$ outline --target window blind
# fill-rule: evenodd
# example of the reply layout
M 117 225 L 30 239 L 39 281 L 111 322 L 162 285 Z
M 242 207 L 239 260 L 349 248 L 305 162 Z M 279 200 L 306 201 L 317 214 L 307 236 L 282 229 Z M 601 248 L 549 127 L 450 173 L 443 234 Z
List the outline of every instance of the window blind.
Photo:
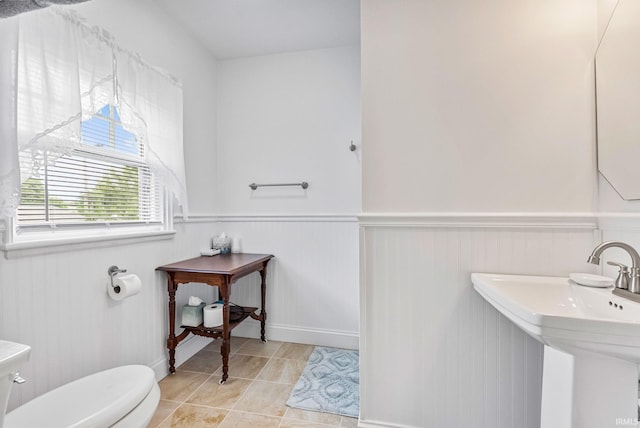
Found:
M 160 185 L 144 161 L 144 145 L 139 143 L 135 135 L 129 132 L 122 126 L 117 109 L 108 104 L 89 119 L 81 123 L 81 146 L 70 154 L 55 158 L 54 162 L 47 162 L 47 152 L 43 152 L 43 161 L 34 175 L 22 184 L 21 200 L 17 212 L 17 222 L 18 226 L 93 224 L 100 225 L 118 223 L 158 223 L 162 221 L 161 196 Z
M 0 144 L 0 215 L 13 219 L 8 243 L 99 236 L 109 232 L 85 233 L 84 229 L 119 223 L 133 226 L 118 229 L 126 233 L 168 230 L 172 225 L 172 207 L 180 204 L 183 217 L 188 213 L 182 134 L 182 88 L 180 82 L 169 74 L 147 63 L 139 56 L 117 45 L 112 35 L 100 28 L 87 25 L 75 11 L 51 6 L 40 11 L 19 16 L 6 45 L 11 55 L 0 54 L 5 60 L 0 67 L 0 86 L 7 79 L 14 98 L 2 105 L 16 109 L 2 133 L 7 144 Z M 77 230 L 67 234 L 30 234 L 30 230 L 58 227 Z M 138 227 L 152 223 L 153 227 Z

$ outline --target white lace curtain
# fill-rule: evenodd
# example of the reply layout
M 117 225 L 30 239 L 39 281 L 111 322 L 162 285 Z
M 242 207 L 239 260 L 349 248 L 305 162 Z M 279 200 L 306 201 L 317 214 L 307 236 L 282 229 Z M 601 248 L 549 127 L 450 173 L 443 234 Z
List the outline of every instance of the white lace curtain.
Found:
M 44 8 L 49 6 L 52 4 L 71 4 L 84 2 L 88 0 L 0 0 L 0 18 L 8 17 L 34 10 Z
M 178 81 L 164 72 L 147 64 L 138 56 L 119 47 L 108 33 L 98 28 L 89 27 L 74 13 L 59 7 L 51 7 L 40 11 L 0 20 L 0 142 L 0 214 L 4 217 L 13 215 L 19 202 L 20 183 L 32 176 L 42 162 L 53 162 L 57 157 L 68 154 L 80 145 L 81 120 L 87 120 L 108 103 L 117 107 L 124 128 L 135 134 L 144 145 L 147 165 L 176 199 L 186 216 L 187 201 L 182 134 L 182 88 Z

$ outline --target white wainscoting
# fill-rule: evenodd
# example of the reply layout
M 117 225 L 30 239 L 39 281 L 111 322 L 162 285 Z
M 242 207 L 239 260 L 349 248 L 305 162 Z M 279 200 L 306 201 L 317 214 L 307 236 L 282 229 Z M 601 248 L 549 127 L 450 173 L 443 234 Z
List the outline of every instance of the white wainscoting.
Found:
M 543 348 L 485 302 L 473 289 L 470 279 L 471 272 L 493 272 L 550 275 L 566 275 L 572 271 L 595 272 L 597 268 L 585 262 L 595 243 L 596 218 L 592 215 L 488 214 L 445 215 L 441 214 L 381 215 L 361 216 L 361 402 L 360 427 L 464 427 L 487 428 L 539 427 Z
M 166 354 L 167 321 L 166 282 L 164 274 L 154 271 L 157 266 L 179 260 L 197 256 L 200 248 L 207 243 L 216 223 L 181 223 L 175 225 L 175 239 L 78 250 L 20 257 L 7 260 L 0 257 L 0 339 L 29 344 L 32 348 L 30 361 L 21 372 L 28 382 L 13 388 L 9 405 L 10 409 L 62 384 L 100 370 L 126 364 L 145 364 L 155 368 L 159 379 L 167 373 Z M 144 287 L 139 294 L 119 302 L 109 299 L 106 293 L 107 270 L 110 265 L 116 265 L 140 276 Z M 207 300 L 212 299 L 214 289 L 205 285 L 195 285 L 186 290 L 178 290 L 177 307 L 184 305 L 190 293 Z M 176 353 L 178 362 L 183 361 L 204 345 L 185 341 Z
M 147 364 L 155 369 L 158 380 L 167 375 L 167 295 L 165 274 L 154 271 L 157 266 L 197 256 L 201 248 L 206 248 L 215 234 L 225 231 L 232 236 L 241 235 L 244 252 L 269 253 L 276 255 L 268 269 L 268 339 L 357 349 L 359 340 L 358 269 L 358 225 L 356 216 L 320 215 L 299 216 L 280 215 L 255 217 L 245 215 L 217 217 L 213 215 L 193 215 L 187 221 L 175 220 L 175 239 L 68 251 L 5 259 L 0 257 L 0 339 L 25 343 L 32 347 L 31 360 L 21 372 L 28 382 L 13 388 L 9 409 L 13 408 L 62 384 L 97 371 L 124 364 Z M 111 301 L 106 294 L 107 267 L 116 265 L 140 276 L 144 285 L 141 293 L 121 302 Z M 232 302 L 259 307 L 259 274 L 252 274 L 233 285 Z M 181 317 L 180 309 L 191 294 L 209 301 L 215 300 L 215 288 L 198 284 L 180 287 L 176 297 L 177 325 Z M 177 347 L 176 362 L 178 366 L 208 343 L 209 339 L 191 336 Z M 258 322 L 248 320 L 232 333 L 236 336 L 258 337 Z
M 359 340 L 358 265 L 358 222 L 356 216 L 314 214 L 316 215 L 262 215 L 258 216 L 238 215 L 227 215 L 219 217 L 217 227 L 231 236 L 241 236 L 242 252 L 274 254 L 275 258 L 268 264 L 267 319 L 267 339 L 352 349 L 357 349 Z M 232 288 L 231 300 L 236 303 L 251 306 L 260 306 L 259 275 L 253 275 L 239 280 Z M 259 322 L 249 319 L 234 330 L 233 335 L 259 338 Z

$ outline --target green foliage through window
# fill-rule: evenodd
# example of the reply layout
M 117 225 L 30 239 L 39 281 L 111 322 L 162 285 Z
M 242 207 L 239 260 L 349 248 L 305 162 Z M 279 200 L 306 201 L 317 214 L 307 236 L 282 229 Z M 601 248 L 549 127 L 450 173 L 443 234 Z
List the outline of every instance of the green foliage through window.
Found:
M 65 223 L 76 223 L 149 222 L 160 221 L 160 194 L 157 184 L 144 162 L 143 148 L 134 135 L 123 128 L 118 111 L 114 106 L 105 106 L 93 117 L 82 123 L 82 147 L 71 154 L 59 157 L 53 162 L 44 162 L 37 176 L 24 181 L 21 188 L 21 200 L 17 216 L 18 224 Z
M 139 181 L 137 168 L 127 166 L 120 168 L 114 168 L 97 183 L 94 188 L 84 193 L 78 204 L 78 212 L 89 221 L 106 220 L 104 221 L 123 220 L 137 220 L 139 217 Z M 112 196 L 118 194 L 118 204 L 113 203 Z
M 22 184 L 21 197 L 21 204 L 30 205 L 45 205 L 45 201 L 46 199 L 44 182 L 40 179 L 31 177 Z M 63 201 L 54 197 L 50 197 L 48 201 L 50 205 L 65 209 L 68 205 Z

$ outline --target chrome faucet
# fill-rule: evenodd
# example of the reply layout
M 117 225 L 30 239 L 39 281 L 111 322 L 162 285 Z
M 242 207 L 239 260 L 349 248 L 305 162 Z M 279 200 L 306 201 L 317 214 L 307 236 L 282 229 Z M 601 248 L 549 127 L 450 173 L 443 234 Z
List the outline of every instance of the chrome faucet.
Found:
M 622 242 L 613 241 L 610 241 L 599 244 L 593 251 L 588 260 L 589 263 L 596 264 L 600 264 L 600 256 L 605 249 L 613 247 L 621 248 L 627 252 L 631 258 L 632 262 L 629 272 L 628 290 L 633 293 L 640 294 L 640 256 L 636 250 L 629 245 Z M 621 271 L 621 276 L 626 274 Z

